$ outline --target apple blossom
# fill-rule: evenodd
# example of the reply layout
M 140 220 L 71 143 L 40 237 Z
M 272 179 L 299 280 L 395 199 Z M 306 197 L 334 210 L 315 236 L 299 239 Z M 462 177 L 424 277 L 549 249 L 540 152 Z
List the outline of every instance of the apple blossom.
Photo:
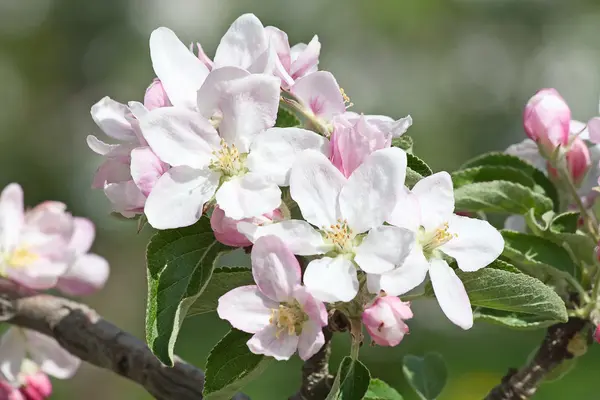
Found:
M 413 317 L 413 314 L 410 308 L 410 303 L 402 302 L 398 297 L 392 296 L 383 296 L 376 299 L 371 305 L 366 308 L 362 314 L 362 320 L 373 341 L 380 346 L 395 346 L 399 344 L 405 335 L 409 332 L 409 328 L 404 321 Z
M 571 179 L 576 186 L 579 186 L 586 176 L 591 166 L 591 158 L 590 151 L 584 141 L 580 137 L 575 137 L 567 147 L 565 157 L 566 167 Z M 547 166 L 549 174 L 555 178 L 559 178 L 558 172 L 550 165 Z
M 8 382 L 0 379 L 0 399 L 5 400 L 24 400 L 23 396 L 19 390 L 19 388 L 14 386 Z
M 226 216 L 223 210 L 216 206 L 211 215 L 210 222 L 216 240 L 226 245 L 234 247 L 245 247 L 253 244 L 241 233 L 237 230 L 237 224 L 242 221 L 251 223 L 260 226 L 285 219 L 282 213 L 279 209 L 277 209 L 258 217 L 248 218 L 240 220 L 235 220 Z
M 476 271 L 488 265 L 502 253 L 504 246 L 504 241 L 500 233 L 486 221 L 460 216 L 454 214 L 454 198 L 452 181 L 448 172 L 438 172 L 417 182 L 410 192 L 399 201 L 388 221 L 393 225 L 403 227 L 415 232 L 416 242 L 404 263 L 390 272 L 379 275 L 368 275 L 368 289 L 375 293 L 383 290 L 390 295 L 400 295 L 412 289 L 424 281 L 428 271 L 437 300 L 446 315 L 453 323 L 468 330 L 473 324 L 473 317 L 468 296 L 462 283 L 454 271 L 443 258 L 444 254 L 455 259 L 460 269 L 467 272 Z
M 327 325 L 327 314 L 324 304 L 311 296 L 301 284 L 301 271 L 299 263 L 291 251 L 276 236 L 265 236 L 256 241 L 251 252 L 252 272 L 256 285 L 237 287 L 219 298 L 217 310 L 219 317 L 230 322 L 233 327 L 255 335 L 246 343 L 252 353 L 271 356 L 279 360 L 288 360 L 297 350 L 302 360 L 307 360 L 321 348 L 325 341 L 322 328 Z
M 557 146 L 565 146 L 568 142 L 569 132 L 571 117 L 571 112 L 565 101 L 555 89 L 542 89 L 535 94 L 528 102 L 525 108 L 523 118 L 524 128 L 528 137 L 537 143 L 543 150 L 547 158 Z
M 19 389 L 20 394 L 23 396 L 24 400 L 43 400 L 49 398 L 52 393 L 52 384 L 48 376 L 44 372 L 40 371 L 33 372 L 33 371 L 24 377 L 24 384 Z
M 310 261 L 304 274 L 304 283 L 311 294 L 321 301 L 331 302 L 352 300 L 358 292 L 357 266 L 368 274 L 386 272 L 401 264 L 409 252 L 415 235 L 407 229 L 382 225 L 391 213 L 403 188 L 406 171 L 406 154 L 399 148 L 388 148 L 374 152 L 346 179 L 323 154 L 308 149 L 298 157 L 291 170 L 290 191 L 292 198 L 296 201 L 305 220 L 290 220 L 259 227 L 243 222 L 238 223 L 238 229 L 254 241 L 261 236 L 272 235 L 280 237 L 295 255 L 326 255 Z
M 151 110 L 157 108 L 171 106 L 171 103 L 168 97 L 160 80 L 155 78 L 150 85 L 146 90 L 144 97 L 143 105 L 147 110 Z
M 39 371 L 59 379 L 67 379 L 73 376 L 82 361 L 64 350 L 57 341 L 50 337 L 34 331 L 17 327 L 10 327 L 4 334 L 0 341 L 0 372 L 9 383 L 21 385 L 25 383 L 23 377 Z
M 298 128 L 271 128 L 275 122 L 279 101 L 279 79 L 263 74 L 252 74 L 237 68 L 225 67 L 212 71 L 198 92 L 198 112 L 183 108 L 171 107 L 157 109 L 149 112 L 140 121 L 143 135 L 159 158 L 173 167 L 168 172 L 161 176 L 149 196 L 145 208 L 149 224 L 158 229 L 172 228 L 191 225 L 199 219 L 203 211 L 204 204 L 215 197 L 216 202 L 229 218 L 240 219 L 258 216 L 278 208 L 281 202 L 281 192 L 278 186 L 287 186 L 288 172 L 296 154 L 306 149 L 317 149 L 328 154 L 328 142 L 316 133 Z

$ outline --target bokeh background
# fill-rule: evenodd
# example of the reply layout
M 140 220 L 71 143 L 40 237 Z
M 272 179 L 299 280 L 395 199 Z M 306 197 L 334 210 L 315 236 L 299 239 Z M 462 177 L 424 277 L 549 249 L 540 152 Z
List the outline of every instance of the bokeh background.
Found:
M 110 207 L 102 192 L 90 189 L 92 175 L 101 160 L 86 147 L 85 136 L 99 131 L 89 116 L 90 105 L 107 95 L 119 101 L 140 100 L 153 77 L 147 42 L 151 30 L 162 25 L 173 28 L 184 42 L 200 41 L 210 56 L 230 23 L 243 12 L 253 12 L 265 23 L 287 31 L 291 42 L 308 42 L 316 32 L 322 44 L 320 68 L 332 71 L 355 104 L 354 111 L 399 117 L 411 114 L 415 122 L 408 132 L 415 139 L 415 152 L 437 170 L 455 168 L 468 158 L 485 151 L 500 150 L 522 139 L 521 114 L 524 103 L 540 87 L 557 87 L 570 104 L 575 118 L 583 120 L 598 114 L 598 97 L 600 93 L 600 3 L 594 0 L 347 0 L 343 1 L 227 0 L 0 0 L 0 187 L 14 181 L 23 184 L 29 206 L 49 198 L 66 202 L 74 214 L 91 217 L 99 227 L 95 250 L 111 261 L 112 273 L 106 289 L 88 300 L 108 319 L 143 338 L 145 291 L 144 249 L 151 230 L 136 234 L 136 223 L 109 217 Z M 410 322 L 411 334 L 395 349 L 366 347 L 360 354 L 375 376 L 386 379 L 410 400 L 417 399 L 401 376 L 401 356 L 436 351 L 444 355 L 449 367 L 449 383 L 439 400 L 479 400 L 503 375 L 509 366 L 520 366 L 541 339 L 543 331 L 524 333 L 479 324 L 467 333 L 448 323 L 434 302 L 414 302 L 416 318 Z M 71 381 L 56 383 L 54 399 L 150 399 L 142 389 L 108 372 L 85 365 Z M 599 349 L 594 346 L 574 371 L 560 382 L 543 385 L 537 399 L 597 399 Z M 209 350 L 229 328 L 213 314 L 188 319 L 178 344 L 178 353 L 202 367 Z M 245 390 L 256 400 L 284 399 L 298 388 L 301 362 L 276 363 Z M 341 337 L 334 344 L 333 366 L 348 352 L 349 342 Z

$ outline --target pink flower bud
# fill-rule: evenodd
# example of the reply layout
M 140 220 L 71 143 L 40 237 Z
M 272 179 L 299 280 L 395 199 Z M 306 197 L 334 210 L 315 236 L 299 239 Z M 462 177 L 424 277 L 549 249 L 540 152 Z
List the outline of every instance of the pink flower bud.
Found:
M 9 383 L 5 381 L 0 381 L 0 400 L 24 400 L 24 398 L 18 389 L 13 386 Z
M 571 117 L 571 112 L 565 101 L 555 89 L 542 89 L 535 94 L 528 102 L 525 108 L 523 118 L 524 128 L 528 137 L 535 141 L 549 155 L 558 145 L 566 145 L 568 142 Z
M 591 157 L 589 149 L 583 140 L 577 137 L 572 142 L 566 154 L 567 166 L 569 172 L 574 182 L 578 185 L 586 175 L 591 165 Z
M 160 80 L 155 78 L 146 90 L 143 103 L 145 107 L 149 110 L 164 107 L 171 106 L 171 103 L 166 93 Z
M 244 247 L 252 245 L 252 242 L 247 239 L 246 236 L 239 232 L 237 228 L 237 224 L 242 221 L 249 222 L 256 225 L 262 225 L 270 223 L 274 221 L 278 221 L 283 219 L 283 215 L 281 211 L 277 209 L 260 217 L 248 218 L 240 220 L 237 220 L 227 217 L 222 209 L 215 207 L 211 216 L 211 227 L 213 230 L 216 240 L 226 245 L 234 247 Z
M 38 372 L 33 374 L 26 377 L 25 383 L 19 390 L 25 400 L 45 400 L 51 395 L 52 391 L 52 385 L 50 380 L 47 375 L 42 372 Z
M 409 330 L 408 326 L 404 323 L 404 320 L 412 318 L 413 314 L 410 308 L 410 304 L 401 301 L 398 297 L 392 296 L 378 297 L 373 304 L 364 310 L 362 316 L 362 320 L 373 341 L 380 346 L 394 346 L 398 345 Z
M 595 330 L 594 333 L 594 338 L 597 343 L 600 343 L 600 325 L 597 325 Z

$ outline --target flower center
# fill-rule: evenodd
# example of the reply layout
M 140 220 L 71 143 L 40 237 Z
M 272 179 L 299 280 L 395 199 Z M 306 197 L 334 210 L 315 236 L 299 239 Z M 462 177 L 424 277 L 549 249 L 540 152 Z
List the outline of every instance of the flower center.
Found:
M 306 314 L 303 310 L 299 303 L 296 301 L 292 304 L 283 303 L 279 305 L 278 309 L 272 309 L 271 312 L 270 323 L 275 325 L 277 329 L 275 337 L 279 338 L 282 333 L 286 331 L 290 335 L 294 334 L 298 336 L 301 332 L 303 323 L 308 319 Z
M 223 116 L 221 112 L 219 111 L 209 118 L 209 121 L 214 128 L 217 129 L 218 129 L 223 118 Z
M 418 239 L 421 244 L 423 248 L 423 252 L 427 255 L 429 255 L 438 247 L 448 242 L 459 235 L 453 234 L 449 232 L 449 226 L 447 222 L 441 225 L 436 229 L 432 231 L 426 232 L 421 226 Z
M 223 175 L 230 176 L 240 175 L 245 169 L 244 162 L 245 154 L 240 154 L 238 150 L 234 144 L 230 145 L 223 139 L 219 142 L 221 146 L 220 150 L 211 152 L 214 156 L 209 165 L 209 168 L 216 171 L 220 171 Z
M 347 220 L 338 219 L 337 224 L 322 228 L 322 232 L 326 240 L 335 246 L 337 251 L 343 252 L 347 252 L 351 250 L 353 242 L 355 236 L 353 231 L 348 225 Z
M 352 103 L 348 95 L 346 94 L 344 89 L 340 87 L 340 89 L 339 89 L 347 109 L 353 106 L 355 104 L 353 103 Z
M 30 251 L 27 247 L 23 246 L 16 249 L 12 252 L 4 255 L 4 262 L 14 268 L 21 268 L 26 267 L 34 262 L 39 259 L 38 255 Z

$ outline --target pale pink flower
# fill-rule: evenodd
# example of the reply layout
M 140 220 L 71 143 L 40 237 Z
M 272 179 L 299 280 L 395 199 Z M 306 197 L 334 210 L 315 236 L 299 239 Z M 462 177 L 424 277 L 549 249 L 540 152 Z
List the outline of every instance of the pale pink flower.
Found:
M 10 327 L 4 334 L 0 341 L 0 371 L 6 381 L 14 385 L 21 386 L 27 382 L 26 377 L 39 372 L 44 373 L 59 379 L 67 379 L 73 376 L 81 364 L 81 360 L 62 348 L 58 342 L 50 337 L 34 331 L 17 327 Z
M 147 110 L 151 110 L 157 108 L 171 106 L 171 103 L 165 91 L 161 81 L 156 77 L 146 90 L 143 103 Z
M 230 322 L 233 327 L 255 335 L 247 342 L 250 352 L 271 356 L 279 360 L 288 360 L 297 350 L 301 359 L 306 360 L 316 353 L 324 344 L 323 327 L 327 325 L 327 313 L 324 304 L 311 296 L 301 284 L 301 271 L 298 261 L 289 249 L 276 237 L 266 236 L 256 241 L 251 253 L 252 271 L 256 285 L 239 287 L 230 291 L 220 298 L 217 310 L 219 317 Z
M 571 113 L 570 109 L 564 100 L 555 89 L 540 89 L 528 102 L 524 110 L 523 121 L 525 131 L 528 137 L 538 144 L 548 156 L 552 153 L 557 146 L 563 146 L 568 143 L 571 120 Z
M 238 231 L 237 226 L 238 222 L 248 222 L 255 225 L 260 226 L 282 220 L 283 216 L 282 212 L 278 209 L 277 209 L 258 217 L 249 218 L 238 220 L 227 217 L 222 209 L 216 206 L 212 213 L 210 221 L 216 240 L 226 245 L 234 247 L 246 247 L 252 244 L 243 234 Z
M 405 335 L 409 332 L 409 328 L 404 321 L 413 317 L 413 314 L 410 308 L 410 303 L 401 301 L 398 297 L 392 296 L 383 296 L 376 299 L 373 304 L 367 307 L 362 314 L 362 320 L 373 341 L 380 346 L 395 346 L 399 344 Z

